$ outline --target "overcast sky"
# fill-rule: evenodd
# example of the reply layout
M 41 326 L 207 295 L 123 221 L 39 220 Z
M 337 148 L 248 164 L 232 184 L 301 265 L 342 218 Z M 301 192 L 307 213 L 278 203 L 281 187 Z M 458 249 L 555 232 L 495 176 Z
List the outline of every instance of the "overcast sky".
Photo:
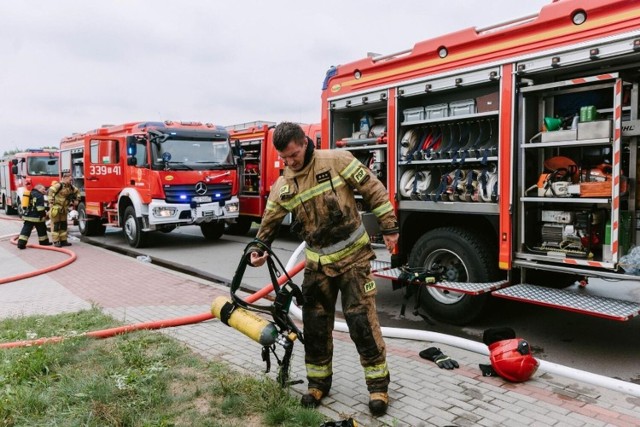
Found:
M 257 120 L 319 122 L 321 86 L 325 73 L 330 66 L 355 61 L 370 52 L 389 54 L 411 48 L 417 42 L 469 27 L 481 28 L 535 13 L 553 0 L 269 0 L 184 1 L 152 0 L 0 0 L 0 154 L 7 150 L 58 145 L 61 138 L 75 132 L 84 132 L 101 126 L 141 120 L 189 120 L 228 125 Z

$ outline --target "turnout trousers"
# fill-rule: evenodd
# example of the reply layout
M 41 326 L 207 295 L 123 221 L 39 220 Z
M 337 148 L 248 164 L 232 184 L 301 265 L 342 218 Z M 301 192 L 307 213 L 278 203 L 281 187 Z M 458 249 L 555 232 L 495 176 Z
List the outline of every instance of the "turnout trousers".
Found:
M 305 270 L 302 289 L 305 299 L 302 311 L 305 343 L 305 362 L 309 388 L 317 388 L 328 394 L 332 380 L 333 332 L 337 296 L 340 291 L 343 312 L 349 329 L 349 334 L 357 349 L 364 372 L 365 381 L 369 392 L 387 392 L 390 377 L 386 361 L 386 350 L 377 315 L 375 297 L 377 292 L 375 282 L 371 274 L 369 260 L 354 263 L 350 269 L 332 278 L 320 271 Z
M 55 242 L 67 242 L 67 213 L 66 209 L 60 209 L 57 215 L 50 217 L 51 223 L 52 240 L 55 244 Z
M 26 247 L 27 242 L 32 232 L 33 228 L 35 228 L 37 232 L 38 238 L 38 243 L 40 244 L 50 242 L 47 233 L 47 228 L 45 222 L 39 221 L 33 221 L 25 220 L 18 239 L 18 247 Z

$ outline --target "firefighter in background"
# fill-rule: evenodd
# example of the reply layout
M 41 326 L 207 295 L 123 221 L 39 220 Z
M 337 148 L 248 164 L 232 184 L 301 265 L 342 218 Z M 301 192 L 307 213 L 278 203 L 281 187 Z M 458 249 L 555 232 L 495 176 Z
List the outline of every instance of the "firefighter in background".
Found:
M 69 206 L 76 203 L 79 196 L 79 191 L 71 183 L 71 174 L 68 172 L 64 172 L 60 181 L 51 185 L 48 192 L 48 198 L 50 206 L 50 212 L 52 239 L 55 247 L 72 246 L 67 240 L 67 218 L 69 211 Z
M 375 176 L 348 151 L 326 150 L 314 151 L 313 142 L 308 139 L 299 125 L 285 122 L 274 128 L 273 144 L 286 165 L 284 173 L 273 185 L 257 237 L 267 244 L 271 244 L 284 217 L 291 211 L 296 219 L 291 229 L 302 237 L 306 243 L 306 265 L 302 287 L 305 302 L 302 307 L 305 343 L 305 360 L 309 390 L 301 399 L 302 406 L 316 407 L 329 392 L 332 382 L 333 330 L 337 297 L 340 290 L 343 311 L 351 337 L 358 351 L 370 397 L 369 406 L 371 413 L 376 416 L 385 414 L 388 406 L 388 388 L 390 377 L 386 361 L 386 351 L 377 315 L 375 299 L 377 291 L 370 269 L 370 262 L 375 256 L 356 205 L 354 190 L 361 194 L 380 224 L 385 244 L 391 252 L 398 240 L 398 224 L 385 187 Z M 264 264 L 268 255 L 252 252 L 251 264 L 257 267 Z
M 25 190 L 22 202 L 23 209 L 25 213 L 22 218 L 24 221 L 17 243 L 18 249 L 25 249 L 30 235 L 35 226 L 38 236 L 38 244 L 45 246 L 51 245 L 47 234 L 45 201 L 44 196 L 46 191 L 44 185 L 38 183 L 31 191 Z

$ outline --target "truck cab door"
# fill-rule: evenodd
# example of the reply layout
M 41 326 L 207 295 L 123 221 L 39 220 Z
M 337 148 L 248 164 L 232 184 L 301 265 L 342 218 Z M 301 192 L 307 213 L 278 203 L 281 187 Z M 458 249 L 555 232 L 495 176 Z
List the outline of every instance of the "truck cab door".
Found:
M 93 137 L 85 142 L 84 164 L 84 185 L 87 214 L 102 215 L 101 209 L 104 203 L 117 202 L 119 193 L 125 185 L 126 179 L 125 175 L 126 153 L 121 148 L 121 141 L 112 137 Z

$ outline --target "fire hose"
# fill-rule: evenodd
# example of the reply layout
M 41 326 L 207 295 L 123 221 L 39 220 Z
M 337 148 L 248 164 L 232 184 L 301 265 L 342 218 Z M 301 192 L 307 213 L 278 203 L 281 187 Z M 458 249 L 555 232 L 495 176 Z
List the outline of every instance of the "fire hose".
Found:
M 58 252 L 69 255 L 69 258 L 51 266 L 29 272 L 3 278 L 0 278 L 0 285 L 36 276 L 50 272 L 58 269 L 70 264 L 75 261 L 77 257 L 75 253 L 67 249 L 45 246 L 39 245 L 27 244 L 27 248 L 34 248 Z M 13 245 L 17 244 L 18 235 L 9 240 Z
M 100 339 L 109 338 L 121 334 L 142 330 L 153 330 L 199 323 L 216 317 L 211 313 L 207 312 L 200 314 L 187 316 L 128 325 L 101 330 L 87 332 L 75 336 L 83 336 Z M 34 346 L 63 341 L 68 337 L 59 336 L 54 337 L 47 337 L 31 340 L 27 340 L 5 343 L 0 343 L 0 349 L 5 348 L 13 348 Z M 281 285 L 301 271 L 305 265 L 305 261 L 301 261 L 287 270 L 287 275 L 283 275 L 277 279 L 277 283 Z M 246 302 L 254 302 L 268 295 L 273 289 L 273 283 L 270 283 L 255 293 L 246 298 Z M 66 253 L 71 251 L 64 250 Z
M 557 375 L 638 397 L 640 397 L 640 385 L 557 364 L 539 359 L 540 365 L 538 371 Z M 487 356 L 489 355 L 488 349 L 484 344 L 466 339 L 436 332 L 397 328 L 381 327 L 383 337 L 435 342 L 452 346 Z M 78 335 L 101 339 L 112 337 L 116 335 L 141 330 L 151 330 L 199 323 L 216 317 L 211 313 L 207 312 L 202 314 L 142 323 L 89 332 Z M 300 272 L 305 267 L 305 260 L 295 263 L 306 246 L 303 241 L 293 253 L 283 270 L 288 274 L 281 275 L 276 282 L 281 285 Z M 44 338 L 6 343 L 0 343 L 0 348 L 12 348 L 39 345 L 63 341 L 65 337 L 57 337 Z M 247 297 L 245 302 L 254 302 L 268 295 L 272 291 L 274 283 L 270 283 L 257 292 Z M 301 309 L 292 303 L 288 312 L 299 320 L 303 319 Z M 335 321 L 334 330 L 342 332 L 348 332 L 348 328 L 345 322 Z
M 640 385 L 565 366 L 542 360 L 539 360 L 538 372 L 544 372 L 561 376 L 585 383 L 603 387 L 608 389 L 635 396 L 640 398 Z M 433 342 L 448 345 L 483 355 L 489 356 L 488 347 L 482 343 L 450 335 L 435 332 L 400 328 L 381 327 L 383 337 Z M 302 242 L 292 255 L 285 268 L 288 272 L 304 249 L 306 243 Z M 342 332 L 348 332 L 347 323 L 336 320 L 334 324 L 334 330 Z M 292 304 L 290 312 L 296 319 L 302 319 L 302 311 L 296 306 Z

